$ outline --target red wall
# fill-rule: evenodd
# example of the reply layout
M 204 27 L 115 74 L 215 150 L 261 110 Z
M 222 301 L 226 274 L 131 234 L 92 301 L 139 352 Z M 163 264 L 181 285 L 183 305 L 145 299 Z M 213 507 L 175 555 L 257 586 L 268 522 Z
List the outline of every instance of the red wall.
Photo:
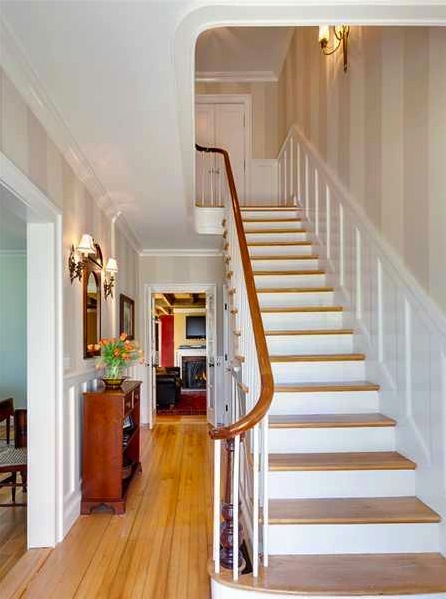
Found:
M 161 332 L 161 361 L 160 366 L 166 367 L 166 366 L 170 367 L 174 366 L 174 315 L 164 315 L 160 316 Z

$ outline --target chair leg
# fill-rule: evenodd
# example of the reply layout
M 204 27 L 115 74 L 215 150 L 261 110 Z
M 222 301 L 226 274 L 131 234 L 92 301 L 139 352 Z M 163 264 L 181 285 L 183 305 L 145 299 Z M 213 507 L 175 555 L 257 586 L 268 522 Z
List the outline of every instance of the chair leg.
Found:
M 16 490 L 17 474 L 16 472 L 12 472 L 11 475 L 12 488 L 11 486 L 12 493 L 12 503 L 16 503 Z
M 22 471 L 21 473 L 22 483 L 22 487 L 23 493 L 27 493 L 27 471 Z

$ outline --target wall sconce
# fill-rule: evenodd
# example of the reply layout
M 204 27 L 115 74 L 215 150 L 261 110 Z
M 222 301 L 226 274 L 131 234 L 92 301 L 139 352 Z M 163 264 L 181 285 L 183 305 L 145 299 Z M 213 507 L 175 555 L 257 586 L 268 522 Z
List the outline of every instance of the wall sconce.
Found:
M 110 295 L 113 299 L 113 289 L 115 285 L 115 275 L 118 271 L 118 266 L 116 258 L 109 258 L 106 265 L 105 269 L 104 292 L 104 296 L 106 300 Z
M 335 43 L 333 47 L 328 46 L 330 38 L 330 26 L 319 26 L 319 43 L 324 54 L 326 55 L 330 55 L 334 53 L 342 46 L 344 72 L 347 72 L 348 66 L 348 40 L 350 27 L 346 25 L 338 25 L 333 28 L 334 30 Z
M 87 256 L 96 254 L 96 248 L 92 236 L 89 234 L 83 234 L 80 242 L 76 249 L 72 244 L 70 251 L 68 262 L 68 264 L 71 285 L 75 279 L 82 280 L 82 273 L 86 265 Z

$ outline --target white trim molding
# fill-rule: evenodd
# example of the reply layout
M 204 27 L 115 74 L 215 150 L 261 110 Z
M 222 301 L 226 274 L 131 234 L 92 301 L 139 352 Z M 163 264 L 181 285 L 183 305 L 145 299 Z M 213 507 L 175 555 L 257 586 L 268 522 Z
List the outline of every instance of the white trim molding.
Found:
M 145 249 L 140 252 L 140 257 L 164 256 L 177 257 L 213 257 L 222 255 L 222 250 L 214 248 L 205 248 L 201 249 L 197 248 L 168 248 L 166 249 L 160 248 L 158 249 Z
M 274 71 L 262 71 L 257 71 L 196 71 L 195 78 L 195 82 L 222 82 L 226 83 L 249 82 L 277 82 L 280 76 Z
M 294 126 L 290 131 L 281 150 L 279 162 L 286 187 L 282 201 L 298 196 L 315 238 L 321 244 L 320 255 L 326 260 L 330 277 L 338 288 L 339 299 L 346 307 L 346 317 L 357 330 L 357 348 L 367 353 L 366 378 L 380 384 L 380 411 L 397 420 L 396 437 L 398 451 L 417 462 L 416 479 L 416 494 L 445 518 L 446 514 L 446 413 L 445 409 L 446 385 L 446 316 L 422 288 L 400 258 L 369 220 L 357 201 L 343 185 L 335 173 L 323 160 L 317 150 L 298 127 Z M 442 526 L 440 534 L 442 551 L 446 554 L 446 527 Z

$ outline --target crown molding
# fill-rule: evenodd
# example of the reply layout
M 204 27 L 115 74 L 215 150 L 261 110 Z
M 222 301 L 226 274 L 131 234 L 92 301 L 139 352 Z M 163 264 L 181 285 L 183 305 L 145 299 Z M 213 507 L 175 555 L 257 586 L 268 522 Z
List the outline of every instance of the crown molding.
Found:
M 226 72 L 220 71 L 196 71 L 195 78 L 195 82 L 225 82 L 229 83 L 244 82 L 277 82 L 279 77 L 278 74 L 273 71 L 230 71 Z
M 110 218 L 119 213 L 119 208 L 100 180 L 59 110 L 48 94 L 39 76 L 28 57 L 21 43 L 4 17 L 0 17 L 0 37 L 2 41 L 2 50 L 0 58 L 0 64 L 26 103 L 42 124 L 48 135 L 58 148 L 73 170 L 77 177 L 85 186 L 90 193 L 101 210 Z M 123 216 L 120 225 L 128 232 L 128 236 L 134 241 L 136 250 L 140 251 L 142 245 L 138 237 Z
M 193 248 L 189 249 L 174 249 L 145 249 L 140 252 L 140 257 L 156 257 L 154 256 L 163 257 L 161 256 L 170 257 L 214 257 L 223 255 L 221 249 L 197 249 Z

